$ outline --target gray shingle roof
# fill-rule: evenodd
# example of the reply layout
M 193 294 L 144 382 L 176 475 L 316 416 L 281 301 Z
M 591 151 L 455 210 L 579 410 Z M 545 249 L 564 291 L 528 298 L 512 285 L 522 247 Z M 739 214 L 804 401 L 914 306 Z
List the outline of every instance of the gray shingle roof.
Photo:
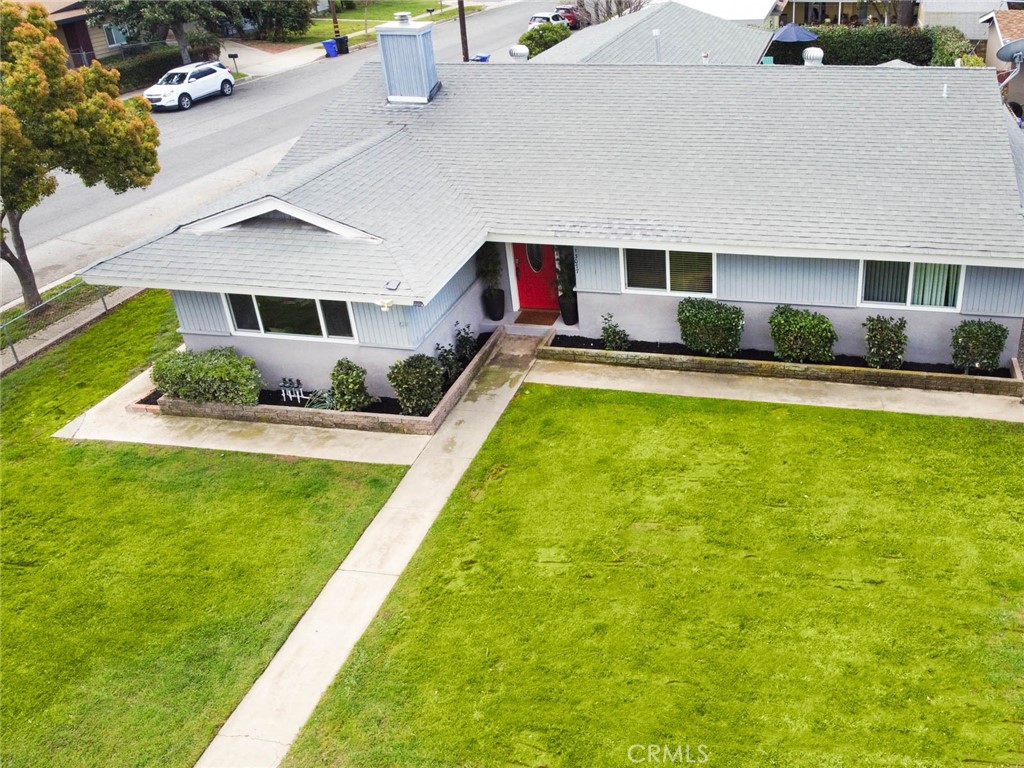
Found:
M 530 63 L 581 63 L 622 64 L 655 63 L 654 29 L 660 30 L 660 62 L 668 64 L 700 64 L 703 52 L 709 52 L 711 64 L 758 64 L 772 39 L 771 30 L 757 29 L 711 15 L 671 1 L 645 7 L 637 12 L 580 30 L 569 38 L 532 59 Z
M 269 290 L 285 285 L 292 295 L 383 296 L 383 279 L 401 279 L 400 300 L 429 300 L 485 237 L 531 236 L 559 242 L 631 241 L 712 247 L 724 252 L 863 253 L 1023 265 L 1024 218 L 1008 132 L 1011 125 L 987 70 L 859 67 L 766 67 L 558 65 L 439 65 L 442 90 L 428 105 L 387 105 L 380 65 L 366 65 L 291 150 L 270 178 L 221 207 L 268 194 L 382 238 L 377 246 L 330 235 L 270 239 L 245 229 L 209 235 L 177 232 L 135 247 L 87 270 L 90 281 L 215 290 L 228 284 Z M 301 241 L 301 259 L 288 254 Z M 345 148 L 325 157 L 328 146 Z

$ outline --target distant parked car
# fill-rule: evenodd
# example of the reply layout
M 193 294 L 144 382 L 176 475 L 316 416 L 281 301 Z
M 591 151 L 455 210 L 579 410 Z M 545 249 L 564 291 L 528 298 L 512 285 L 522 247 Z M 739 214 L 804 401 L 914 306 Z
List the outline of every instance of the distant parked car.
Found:
M 167 108 L 176 107 L 180 110 L 189 110 L 195 101 L 219 93 L 225 96 L 232 95 L 234 78 L 231 73 L 223 63 L 218 61 L 195 63 L 175 68 L 162 76 L 155 85 L 145 91 L 144 96 L 154 108 Z
M 571 30 L 576 30 L 580 28 L 580 20 L 576 11 L 576 7 L 572 5 L 560 5 L 554 10 L 566 20 L 568 25 Z
M 569 27 L 568 21 L 558 13 L 541 13 L 533 15 L 529 21 L 528 27 L 528 31 L 542 24 L 549 23 Z

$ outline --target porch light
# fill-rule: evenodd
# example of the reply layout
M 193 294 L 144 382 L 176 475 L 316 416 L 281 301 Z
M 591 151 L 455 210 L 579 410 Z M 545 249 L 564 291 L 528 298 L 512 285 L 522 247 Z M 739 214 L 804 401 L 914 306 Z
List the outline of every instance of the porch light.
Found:
M 395 302 L 391 299 L 380 299 L 377 303 L 380 308 L 382 312 L 388 312 Z

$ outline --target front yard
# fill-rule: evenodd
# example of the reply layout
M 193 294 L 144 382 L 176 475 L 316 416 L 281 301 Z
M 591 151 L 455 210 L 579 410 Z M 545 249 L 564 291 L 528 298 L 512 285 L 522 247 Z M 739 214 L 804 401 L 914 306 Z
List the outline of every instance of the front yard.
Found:
M 506 413 L 285 762 L 286 766 L 609 766 L 690 761 L 723 766 L 890 767 L 1024 764 L 1024 429 L 1017 424 L 527 386 Z
M 2 429 L 3 443 L 2 618 L 2 743 L 0 759 L 4 766 L 191 766 L 402 477 L 403 468 L 120 444 L 70 443 L 48 435 L 123 384 L 156 355 L 180 344 L 173 307 L 166 293 L 150 292 L 124 305 L 84 333 L 2 379 Z

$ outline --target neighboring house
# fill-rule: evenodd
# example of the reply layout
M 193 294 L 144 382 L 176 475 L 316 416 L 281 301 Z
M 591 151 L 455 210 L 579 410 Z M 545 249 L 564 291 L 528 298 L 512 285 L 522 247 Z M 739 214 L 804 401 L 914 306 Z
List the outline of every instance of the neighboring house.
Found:
M 89 283 L 164 288 L 172 292 L 186 345 L 193 350 L 228 345 L 255 358 L 268 381 L 299 376 L 308 386 L 325 387 L 334 361 L 346 356 L 368 369 L 371 392 L 388 394 L 385 373 L 391 362 L 450 341 L 455 320 L 487 331 L 473 256 L 486 240 L 503 244 L 508 323 L 521 308 L 556 309 L 554 245 L 575 248 L 580 322 L 559 332 L 597 338 L 608 311 L 636 340 L 677 341 L 676 306 L 683 296 L 711 297 L 743 307 L 746 314 L 743 347 L 772 349 L 766 318 L 779 303 L 815 308 L 831 317 L 840 336 L 837 353 L 863 355 L 865 317 L 878 314 L 907 317 L 909 361 L 949 362 L 951 329 L 964 318 L 992 318 L 1010 329 L 1003 365 L 1019 346 L 1024 314 L 1024 135 L 1003 105 L 986 69 L 920 68 L 511 64 L 435 65 L 428 22 L 378 26 L 382 64 L 365 64 L 267 178 L 176 227 L 85 269 Z
M 85 2 L 64 0 L 25 0 L 22 5 L 38 4 L 45 7 L 51 20 L 58 26 L 55 35 L 61 42 L 68 54 L 70 67 L 78 67 L 88 65 L 93 59 L 106 57 L 126 43 L 123 33 L 116 26 L 108 24 L 98 27 L 88 24 L 89 15 L 85 9 Z
M 710 64 L 758 64 L 773 39 L 771 30 L 756 29 L 693 9 L 674 0 L 669 0 L 579 31 L 564 41 L 531 59 L 531 63 L 641 64 L 645 63 L 700 64 L 706 52 Z M 656 29 L 659 35 L 656 43 L 653 34 Z
M 1018 40 L 1024 39 L 1024 10 L 1002 10 L 987 14 L 979 20 L 988 27 L 988 40 L 986 50 L 986 64 L 1000 72 L 1000 80 L 1005 84 L 1007 101 L 1017 105 L 1018 115 L 1024 103 L 1024 71 L 1011 77 L 1010 73 L 1015 69 L 1015 64 L 1001 61 L 996 56 L 999 49 L 1008 43 Z
M 740 22 L 749 25 L 776 28 L 783 9 L 786 4 L 786 0 L 675 0 L 689 7 L 727 20 Z
M 950 26 L 958 28 L 972 41 L 980 41 L 988 36 L 988 27 L 978 19 L 984 14 L 1007 7 L 1005 0 L 920 0 L 918 12 L 918 23 L 923 26 Z

